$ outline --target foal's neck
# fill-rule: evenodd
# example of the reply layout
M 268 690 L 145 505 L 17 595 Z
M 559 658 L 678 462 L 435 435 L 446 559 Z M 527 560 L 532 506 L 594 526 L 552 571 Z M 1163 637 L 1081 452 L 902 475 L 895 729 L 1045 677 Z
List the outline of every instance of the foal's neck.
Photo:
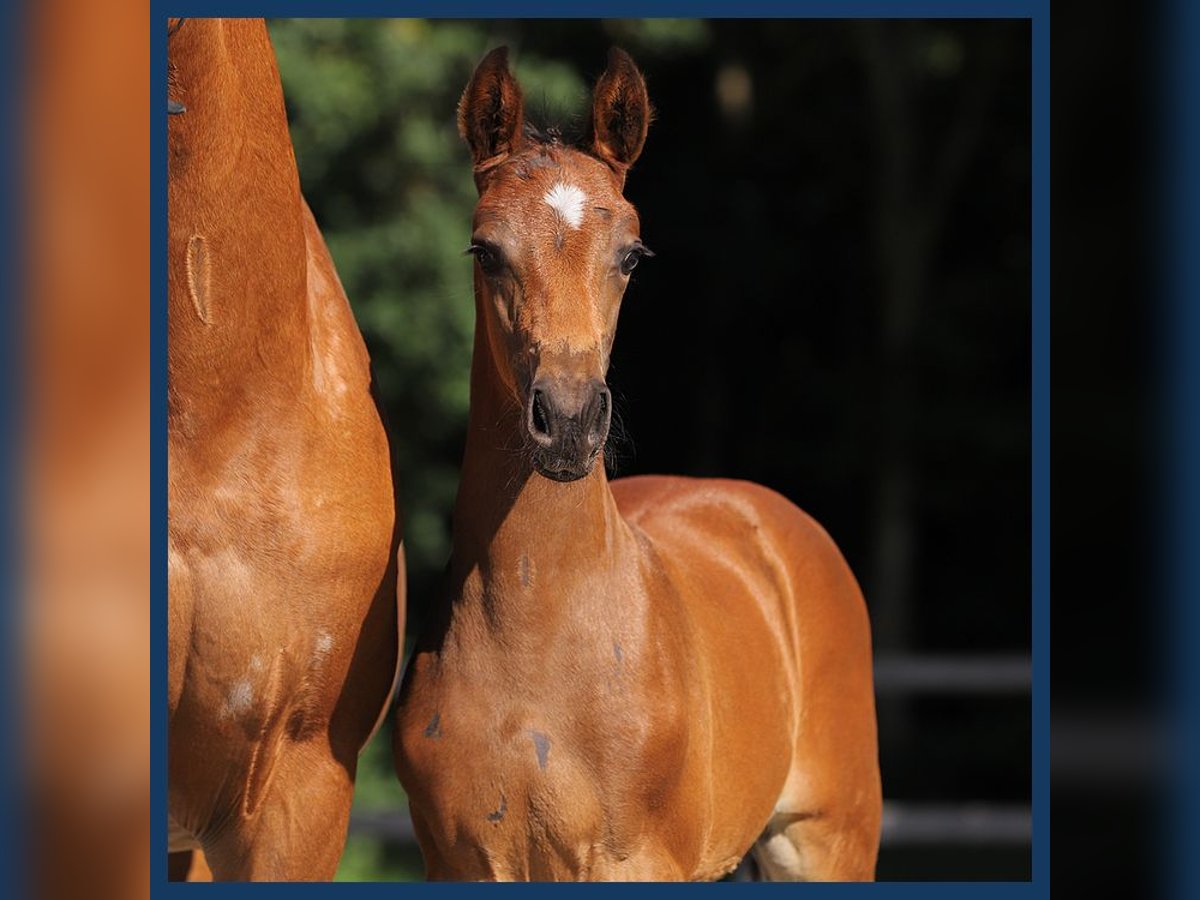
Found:
M 522 440 L 523 409 L 499 382 L 486 343 L 477 336 L 472 368 L 470 413 L 467 443 L 455 511 L 452 576 L 465 601 L 486 603 L 488 617 L 496 624 L 517 623 L 526 615 L 569 614 L 572 585 L 612 570 L 632 535 L 619 513 L 601 460 L 586 477 L 570 483 L 557 483 L 535 472 Z

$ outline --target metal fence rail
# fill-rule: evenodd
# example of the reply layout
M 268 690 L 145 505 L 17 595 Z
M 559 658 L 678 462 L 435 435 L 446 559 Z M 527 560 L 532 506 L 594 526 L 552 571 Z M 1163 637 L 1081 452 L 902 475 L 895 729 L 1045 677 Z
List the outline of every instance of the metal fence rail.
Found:
M 920 845 L 1026 845 L 1031 842 L 1032 818 L 1030 808 L 1022 806 L 1001 806 L 984 803 L 972 803 L 957 805 L 912 804 L 884 802 L 881 843 L 885 847 Z
M 1029 693 L 1032 683 L 1030 658 L 1017 656 L 977 657 L 953 656 L 882 656 L 875 659 L 874 670 L 877 694 L 1014 694 Z
M 928 804 L 884 801 L 881 843 L 884 847 L 927 845 L 962 846 L 1029 845 L 1032 838 L 1032 816 L 1029 806 L 993 804 L 985 801 L 950 804 Z M 876 694 L 881 697 L 914 694 L 934 695 L 1011 696 L 1029 695 L 1032 685 L 1031 659 L 1024 656 L 918 656 L 897 655 L 876 657 L 874 668 Z

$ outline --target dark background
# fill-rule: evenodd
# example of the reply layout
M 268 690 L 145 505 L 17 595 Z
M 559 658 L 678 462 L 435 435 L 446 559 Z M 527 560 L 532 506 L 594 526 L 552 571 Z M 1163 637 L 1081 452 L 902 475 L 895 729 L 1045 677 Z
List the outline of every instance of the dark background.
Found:
M 1026 658 L 1030 648 L 1030 29 L 1022 21 L 391 22 L 273 21 L 304 191 L 328 240 L 372 353 L 396 441 L 410 563 L 410 631 L 418 626 L 448 554 L 448 524 L 465 425 L 467 369 L 473 313 L 466 246 L 474 193 L 466 150 L 454 135 L 454 104 L 476 61 L 494 44 L 508 43 L 530 105 L 540 119 L 567 124 L 587 112 L 588 90 L 614 42 L 632 53 L 646 75 L 657 118 L 625 191 L 642 216 L 642 238 L 658 255 L 638 267 L 624 302 L 610 376 L 622 425 L 614 474 L 660 472 L 747 478 L 779 490 L 824 523 L 865 587 L 879 659 L 931 656 Z M 1030 795 L 1030 707 L 1027 692 L 1005 694 L 880 692 L 881 762 L 888 804 L 1027 807 Z M 1029 847 L 1020 841 L 884 843 L 879 878 L 1028 879 Z M 350 843 L 342 877 L 394 877 L 413 873 L 411 851 L 363 830 Z M 364 760 L 356 811 L 397 812 L 384 733 Z
M 1051 499 L 1053 665 L 1051 754 L 1053 877 L 1078 891 L 1146 897 L 1160 895 L 1169 889 L 1168 859 L 1195 867 L 1195 839 L 1165 825 L 1166 792 L 1174 766 L 1196 760 L 1173 757 L 1171 698 L 1162 694 L 1183 662 L 1166 651 L 1174 617 L 1165 614 L 1163 569 L 1168 560 L 1163 520 L 1176 502 L 1176 485 L 1162 450 L 1176 424 L 1165 420 L 1162 392 L 1168 385 L 1171 312 L 1162 302 L 1167 255 L 1163 215 L 1176 197 L 1167 158 L 1173 138 L 1165 115 L 1171 64 L 1166 45 L 1183 4 L 1123 1 L 1099 10 L 1092 4 L 1056 2 L 1052 26 L 1051 285 L 1052 368 Z

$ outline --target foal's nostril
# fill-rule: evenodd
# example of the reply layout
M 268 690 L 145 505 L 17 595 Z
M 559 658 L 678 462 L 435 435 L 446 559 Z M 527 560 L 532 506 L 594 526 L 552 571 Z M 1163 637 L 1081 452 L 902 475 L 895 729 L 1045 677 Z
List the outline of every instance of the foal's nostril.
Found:
M 542 391 L 534 389 L 531 407 L 531 424 L 536 436 L 550 437 L 550 427 L 544 404 L 544 395 Z
M 611 411 L 611 396 L 608 388 L 602 387 L 597 391 L 590 423 L 588 427 L 588 433 L 589 441 L 594 447 L 605 438 L 609 423 Z

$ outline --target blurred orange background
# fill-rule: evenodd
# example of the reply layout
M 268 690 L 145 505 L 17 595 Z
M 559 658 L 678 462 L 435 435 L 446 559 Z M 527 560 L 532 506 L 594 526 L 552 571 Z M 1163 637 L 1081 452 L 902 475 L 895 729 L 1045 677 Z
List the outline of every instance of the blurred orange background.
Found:
M 110 4 L 48 0 L 25 6 L 27 76 L 21 151 L 24 157 L 25 375 L 22 393 L 25 528 L 23 634 L 26 692 L 25 786 L 31 807 L 29 886 L 37 897 L 135 897 L 149 893 L 149 458 L 149 222 L 150 88 L 148 60 L 150 19 L 148 3 Z

